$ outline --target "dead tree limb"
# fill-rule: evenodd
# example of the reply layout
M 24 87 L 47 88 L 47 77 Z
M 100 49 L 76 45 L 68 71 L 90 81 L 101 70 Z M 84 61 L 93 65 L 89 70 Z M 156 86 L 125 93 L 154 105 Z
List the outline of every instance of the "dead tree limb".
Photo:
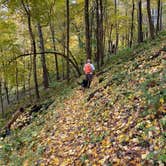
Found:
M 62 53 L 53 51 L 46 51 L 44 52 L 36 53 L 36 55 L 45 54 L 54 54 L 58 55 L 62 57 L 66 60 L 67 60 L 67 56 Z M 78 64 L 77 64 L 74 62 L 72 62 L 74 61 L 69 58 L 69 61 L 73 66 L 76 70 L 79 77 L 81 74 L 81 72 L 79 68 Z M 34 54 L 32 53 L 28 53 L 26 54 L 22 54 L 18 56 L 15 57 L 8 62 L 11 63 L 16 60 L 22 57 L 24 57 L 29 56 Z

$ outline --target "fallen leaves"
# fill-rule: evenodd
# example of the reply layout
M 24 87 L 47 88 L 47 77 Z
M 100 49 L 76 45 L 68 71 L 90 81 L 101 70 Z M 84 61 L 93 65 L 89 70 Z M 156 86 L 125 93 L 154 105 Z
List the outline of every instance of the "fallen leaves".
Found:
M 56 114 L 46 114 L 47 123 L 41 131 L 39 135 L 34 134 L 34 138 L 40 139 L 40 144 L 45 148 L 41 158 L 40 166 L 44 166 L 49 165 L 54 166 L 58 165 L 63 166 L 75 165 L 79 166 L 83 165 L 104 166 L 112 165 L 117 166 L 123 165 L 138 166 L 151 164 L 153 166 L 153 157 L 161 166 L 164 160 L 164 153 L 161 149 L 165 149 L 165 134 L 166 124 L 165 115 L 166 111 L 165 98 L 165 78 L 163 78 L 164 68 L 165 67 L 160 64 L 161 58 L 160 56 L 149 60 L 149 56 L 145 56 L 147 52 L 143 55 L 139 55 L 133 60 L 113 67 L 111 72 L 105 73 L 105 80 L 99 84 L 96 76 L 93 80 L 92 88 L 83 93 L 78 90 L 74 90 L 74 94 L 67 98 L 61 101 L 61 107 L 51 107 L 51 109 L 56 109 Z M 35 150 L 38 146 L 37 145 L 32 148 Z M 90 96 L 88 102 L 85 100 Z

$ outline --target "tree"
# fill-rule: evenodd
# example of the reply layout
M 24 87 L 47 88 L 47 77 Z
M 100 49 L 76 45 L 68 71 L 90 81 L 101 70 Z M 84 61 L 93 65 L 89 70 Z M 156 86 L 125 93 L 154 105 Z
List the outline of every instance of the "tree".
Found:
M 40 24 L 40 23 L 39 21 L 37 25 L 38 29 L 39 37 L 40 44 L 41 56 L 41 60 L 43 72 L 43 84 L 45 89 L 47 89 L 49 85 L 48 77 L 48 73 L 46 65 L 46 61 L 44 51 L 45 53 L 44 41 L 43 37 L 42 28 Z
M 117 15 L 117 0 L 114 0 L 114 8 L 115 20 L 115 24 L 116 38 L 115 51 L 115 55 L 116 53 L 118 48 L 119 40 L 119 35 L 118 28 Z
M 67 33 L 66 31 L 67 36 L 67 40 L 66 44 L 67 48 L 67 79 L 69 83 L 70 70 L 69 66 L 70 68 L 69 63 L 69 48 L 70 50 L 69 46 L 70 32 L 70 17 L 69 4 L 69 0 L 66 0 L 66 8 L 67 22 Z
M 158 0 L 157 3 L 158 4 L 157 7 L 157 19 L 156 32 L 157 33 L 161 30 L 160 27 L 160 22 L 161 8 L 161 0 Z
M 55 34 L 54 27 L 53 23 L 50 23 L 50 27 L 52 39 L 53 47 L 54 51 L 56 51 L 55 37 Z M 59 80 L 60 78 L 59 72 L 58 61 L 57 55 L 56 54 L 54 55 L 55 59 L 55 65 L 56 75 L 56 79 Z
M 101 67 L 104 63 L 104 35 L 103 20 L 103 15 L 104 17 L 103 8 L 103 0 L 99 0 L 99 8 L 100 6 L 99 11 L 100 24 L 99 28 L 100 34 L 100 51 L 101 63 L 100 61 L 101 65 Z
M 0 101 L 2 114 L 2 117 L 4 117 L 4 112 L 3 99 L 2 86 L 2 82 L 0 80 Z
M 100 57 L 101 59 L 100 50 L 100 27 L 99 29 L 100 25 L 99 12 L 99 2 L 100 1 L 96 0 L 96 33 L 97 47 L 96 57 L 97 63 L 97 67 L 99 71 L 100 67 Z
M 150 36 L 153 40 L 155 36 L 154 33 L 154 25 L 152 21 L 151 13 L 150 0 L 147 0 L 147 11 L 149 23 Z
M 135 4 L 134 0 L 132 0 L 132 15 L 131 13 L 132 16 L 131 21 L 132 21 L 131 25 L 131 29 L 130 40 L 130 47 L 131 47 L 133 42 L 134 28 L 134 16 Z
M 34 55 L 33 56 L 33 74 L 34 78 L 35 90 L 36 98 L 38 99 L 40 98 L 38 84 L 37 75 L 36 60 L 36 45 L 35 36 L 32 29 L 31 20 L 31 15 L 30 8 L 28 4 L 25 4 L 24 0 L 21 0 L 21 1 L 23 8 L 24 9 L 27 16 L 28 24 L 29 33 L 31 40 L 31 48 Z
M 138 43 L 139 43 L 143 42 L 143 36 L 142 23 L 142 0 L 138 0 Z
M 90 38 L 90 34 L 89 19 L 89 0 L 85 0 L 84 3 L 84 8 L 85 22 L 85 30 L 86 44 L 86 53 L 87 59 L 91 59 L 91 49 Z

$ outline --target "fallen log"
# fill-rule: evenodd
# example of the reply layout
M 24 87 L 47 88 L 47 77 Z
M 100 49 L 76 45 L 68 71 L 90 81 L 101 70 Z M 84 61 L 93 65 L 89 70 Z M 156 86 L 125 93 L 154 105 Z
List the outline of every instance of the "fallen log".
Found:
M 10 135 L 10 130 L 11 126 L 17 119 L 24 111 L 24 108 L 23 107 L 19 107 L 21 108 L 15 112 L 11 118 L 7 123 L 2 129 L 0 132 L 0 136 L 4 138 L 5 137 L 8 135 Z
M 10 132 L 10 128 L 11 126 L 17 119 L 24 111 L 24 109 L 22 106 L 20 109 L 15 112 L 10 121 L 6 124 L 4 128 L 5 130 L 9 130 Z

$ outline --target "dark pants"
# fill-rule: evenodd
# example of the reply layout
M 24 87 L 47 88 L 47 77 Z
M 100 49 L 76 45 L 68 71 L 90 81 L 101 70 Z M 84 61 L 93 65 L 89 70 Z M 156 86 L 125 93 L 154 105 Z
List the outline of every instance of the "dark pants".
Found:
M 92 80 L 93 74 L 86 74 L 86 78 L 88 82 L 87 87 L 89 88 Z

